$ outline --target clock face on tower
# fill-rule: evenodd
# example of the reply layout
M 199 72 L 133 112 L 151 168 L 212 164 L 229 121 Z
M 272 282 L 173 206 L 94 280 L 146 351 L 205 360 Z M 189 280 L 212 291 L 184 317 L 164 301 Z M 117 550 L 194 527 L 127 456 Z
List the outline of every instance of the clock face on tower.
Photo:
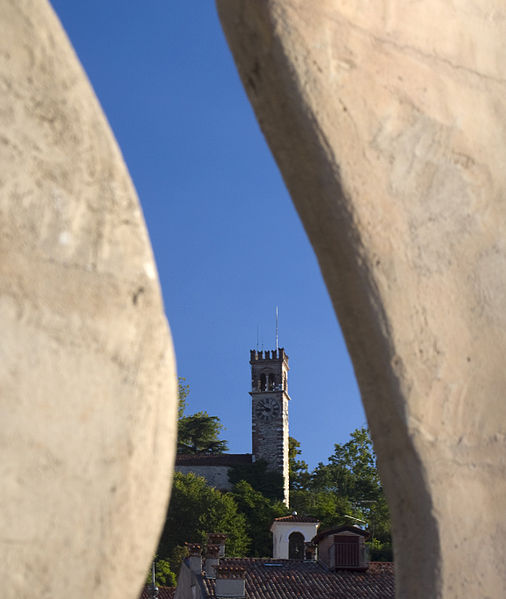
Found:
M 278 400 L 274 398 L 263 398 L 258 401 L 256 408 L 256 414 L 257 418 L 266 422 L 279 415 L 280 411 L 280 406 Z

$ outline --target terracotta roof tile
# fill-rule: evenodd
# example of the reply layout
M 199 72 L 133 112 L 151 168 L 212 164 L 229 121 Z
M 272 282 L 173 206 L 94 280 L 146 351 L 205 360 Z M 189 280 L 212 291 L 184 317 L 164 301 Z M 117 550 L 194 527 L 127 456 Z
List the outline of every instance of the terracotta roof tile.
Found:
M 371 562 L 367 571 L 348 571 L 342 570 L 331 572 L 318 562 L 291 560 L 278 560 L 262 558 L 228 558 L 220 561 L 224 565 L 243 567 L 246 572 L 246 599 L 394 599 L 394 576 L 392 563 Z M 210 598 L 215 598 L 215 579 L 204 579 L 203 583 Z
M 175 594 L 176 590 L 176 587 L 169 587 L 159 586 L 158 588 L 159 590 L 158 599 L 174 599 Z M 151 595 L 150 596 L 149 586 L 145 586 L 142 591 L 139 599 L 150 599 Z
M 303 516 L 295 514 L 292 514 L 287 516 L 275 518 L 274 521 L 281 522 L 307 522 L 311 523 L 320 522 L 317 518 L 310 516 Z
M 335 534 L 342 532 L 349 532 L 360 535 L 366 538 L 370 536 L 369 532 L 358 527 L 353 525 L 343 525 L 331 529 L 327 529 L 319 532 L 312 540 L 314 543 L 318 543 L 324 538 L 330 535 Z

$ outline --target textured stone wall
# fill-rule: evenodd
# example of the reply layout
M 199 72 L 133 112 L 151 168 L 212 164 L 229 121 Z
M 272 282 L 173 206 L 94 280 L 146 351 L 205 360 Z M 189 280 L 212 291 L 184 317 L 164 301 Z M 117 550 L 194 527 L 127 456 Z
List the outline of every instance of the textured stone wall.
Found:
M 283 392 L 270 392 L 268 393 L 257 393 L 252 396 L 252 451 L 256 460 L 265 460 L 271 469 L 281 473 L 283 477 L 284 493 L 284 500 L 287 505 L 289 501 L 288 492 L 288 443 L 289 431 L 288 408 L 288 396 Z M 270 420 L 259 418 L 257 408 L 260 401 L 265 398 L 276 401 L 280 408 L 279 413 Z
M 274 470 L 282 471 L 284 462 L 284 432 L 288 425 L 288 418 L 287 401 L 281 392 L 279 393 L 255 394 L 252 400 L 252 422 L 253 454 L 257 460 L 262 459 L 266 461 Z M 275 402 L 279 407 L 279 414 L 267 420 L 258 417 L 259 402 L 266 398 Z
M 230 490 L 232 486 L 228 478 L 229 467 L 225 466 L 184 466 L 178 465 L 174 469 L 183 474 L 194 473 L 195 475 L 204 477 L 209 485 L 220 490 Z
M 505 319 L 506 309 L 506 202 L 506 6 L 496 0 L 486 2 L 431 0 L 422 2 L 321 0 L 217 0 L 219 13 L 244 85 L 313 246 L 342 327 L 355 368 L 375 446 L 393 520 L 398 597 L 495 598 L 506 597 L 506 419 Z
M 281 473 L 283 477 L 284 504 L 289 505 L 289 466 L 288 457 L 289 435 L 289 418 L 288 407 L 290 399 L 288 395 L 288 357 L 282 347 L 276 350 L 261 352 L 251 350 L 250 357 L 252 387 L 252 451 L 255 458 L 265 460 L 271 469 Z M 275 402 L 271 405 L 277 407 L 273 414 L 264 415 L 260 406 L 265 405 L 269 406 L 269 402 Z M 267 387 L 262 391 L 261 386 L 262 374 L 265 378 Z M 274 388 L 269 388 L 269 376 L 274 376 Z
M 120 153 L 96 99 L 51 7 L 43 0 L 0 0 L 0 289 L 0 383 L 2 408 L 0 422 L 0 529 L 0 594 L 3 599 L 47 598 L 102 599 L 135 599 L 144 578 L 166 510 L 175 432 L 176 378 L 171 344 L 151 250 L 137 198 Z

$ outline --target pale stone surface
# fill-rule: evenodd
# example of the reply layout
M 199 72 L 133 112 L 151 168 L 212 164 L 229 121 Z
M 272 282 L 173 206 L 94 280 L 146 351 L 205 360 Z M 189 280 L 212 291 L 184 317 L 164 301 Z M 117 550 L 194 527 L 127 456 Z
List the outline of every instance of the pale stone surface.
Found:
M 249 97 L 317 254 L 355 366 L 393 515 L 399 598 L 506 597 L 506 369 L 503 362 L 506 351 L 506 244 L 504 240 L 506 169 L 506 7 L 499 1 L 446 0 L 398 1 L 217 0 L 220 17 Z
M 151 249 L 135 193 L 119 151 L 92 90 L 49 4 L 41 0 L 0 0 L 0 76 L 0 328 L 1 450 L 0 477 L 0 594 L 3 599 L 41 598 L 133 599 L 142 584 L 166 507 L 173 453 L 176 383 L 172 347 L 165 318 Z

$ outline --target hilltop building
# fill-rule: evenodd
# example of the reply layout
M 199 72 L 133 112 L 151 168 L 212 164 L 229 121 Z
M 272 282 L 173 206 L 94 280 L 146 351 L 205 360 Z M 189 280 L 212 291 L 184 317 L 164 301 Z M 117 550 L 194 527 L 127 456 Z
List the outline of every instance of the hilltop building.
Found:
M 176 470 L 183 473 L 192 472 L 205 478 L 210 485 L 222 490 L 229 490 L 231 486 L 228 479 L 228 471 L 230 467 L 251 463 L 261 459 L 267 462 L 269 469 L 281 473 L 283 481 L 283 496 L 286 506 L 289 501 L 288 443 L 289 433 L 289 422 L 288 407 L 290 398 L 288 394 L 288 357 L 283 347 L 270 351 L 250 350 L 251 380 L 252 435 L 252 454 L 193 455 L 183 454 L 176 455 Z
M 271 525 L 273 548 L 272 557 L 256 558 L 243 558 L 225 557 L 225 535 L 209 534 L 205 549 L 195 543 L 188 543 L 189 555 L 182 561 L 174 599 L 294 599 L 347 599 L 351 597 L 366 597 L 370 599 L 395 599 L 393 563 L 370 562 L 365 542 L 370 534 L 356 526 L 345 525 L 319 532 L 320 521 L 310 516 L 300 516 L 295 511 L 291 515 L 276 518 Z M 288 357 L 283 349 L 263 352 L 250 351 L 251 374 L 252 454 L 226 454 L 214 456 L 178 456 L 177 469 L 184 472 L 191 471 L 202 475 L 214 486 L 225 489 L 229 486 L 228 468 L 261 459 L 267 463 L 270 469 L 278 472 L 283 476 L 285 500 L 288 504 L 288 407 L 290 398 L 288 394 Z

